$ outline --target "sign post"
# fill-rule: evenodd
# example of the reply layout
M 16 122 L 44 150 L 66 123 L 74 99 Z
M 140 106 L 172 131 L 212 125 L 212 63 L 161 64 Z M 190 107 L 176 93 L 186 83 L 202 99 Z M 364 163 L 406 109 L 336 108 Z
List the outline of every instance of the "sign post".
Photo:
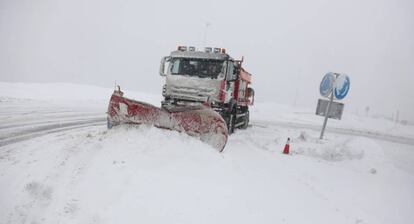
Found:
M 325 131 L 328 119 L 329 118 L 341 119 L 343 108 L 344 105 L 340 103 L 334 102 L 334 98 L 338 100 L 344 99 L 349 90 L 350 86 L 350 80 L 347 75 L 343 74 L 334 73 L 330 72 L 324 76 L 320 85 L 320 94 L 324 97 L 329 98 L 328 104 L 323 104 L 323 100 L 319 100 L 316 114 L 325 116 L 323 125 L 320 136 L 320 139 L 322 139 Z M 321 110 L 326 106 L 324 115 Z M 331 107 L 334 103 L 334 111 L 331 111 Z
M 327 124 L 328 118 L 329 113 L 331 105 L 333 101 L 334 95 L 333 97 L 333 93 L 330 94 L 330 99 L 326 108 L 324 121 L 320 136 L 320 139 L 323 139 L 324 132 Z

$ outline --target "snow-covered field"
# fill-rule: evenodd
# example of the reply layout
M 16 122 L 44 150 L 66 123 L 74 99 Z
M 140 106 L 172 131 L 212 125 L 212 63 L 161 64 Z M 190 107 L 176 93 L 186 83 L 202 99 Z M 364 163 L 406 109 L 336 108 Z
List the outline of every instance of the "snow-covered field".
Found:
M 356 116 L 345 112 L 342 121 L 329 120 L 325 140 L 318 140 L 322 118 L 315 115 L 313 109 L 300 109 L 272 103 L 259 103 L 251 109 L 251 126 L 245 130 L 239 130 L 230 137 L 224 153 L 219 153 L 208 145 L 184 134 L 148 127 L 117 127 L 108 131 L 106 127 L 106 108 L 112 89 L 61 83 L 55 84 L 24 84 L 0 83 L 0 223 L 376 223 L 414 223 L 414 127 L 397 125 L 387 120 Z M 125 91 L 128 97 L 159 105 L 162 96 Z M 292 138 L 290 155 L 281 154 L 287 137 Z

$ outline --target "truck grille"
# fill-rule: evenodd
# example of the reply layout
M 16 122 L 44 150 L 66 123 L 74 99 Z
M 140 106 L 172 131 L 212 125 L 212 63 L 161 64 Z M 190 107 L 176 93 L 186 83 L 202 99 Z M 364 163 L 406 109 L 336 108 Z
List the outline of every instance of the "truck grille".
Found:
M 171 94 L 173 97 L 189 99 L 189 100 L 206 101 L 211 95 L 211 97 L 215 97 L 215 92 L 213 89 L 199 88 L 179 87 L 175 86 L 171 87 Z

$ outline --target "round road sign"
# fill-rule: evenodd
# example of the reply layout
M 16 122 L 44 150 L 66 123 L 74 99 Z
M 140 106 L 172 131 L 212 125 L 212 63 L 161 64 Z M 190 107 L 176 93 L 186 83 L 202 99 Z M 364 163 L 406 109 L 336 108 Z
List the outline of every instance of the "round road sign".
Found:
M 324 76 L 320 85 L 320 92 L 321 96 L 328 97 L 329 97 L 330 94 L 332 90 L 335 81 L 336 75 L 335 77 L 334 73 L 330 72 L 331 73 L 328 73 Z
M 350 86 L 350 80 L 348 76 L 344 74 L 340 74 L 336 79 L 334 84 L 333 91 L 335 98 L 339 100 L 344 99 L 347 94 L 349 90 Z

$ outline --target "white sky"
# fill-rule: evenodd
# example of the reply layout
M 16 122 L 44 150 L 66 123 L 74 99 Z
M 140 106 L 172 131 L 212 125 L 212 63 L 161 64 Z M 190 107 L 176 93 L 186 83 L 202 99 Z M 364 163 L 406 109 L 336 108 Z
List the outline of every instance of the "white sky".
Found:
M 60 0 L 0 0 L 0 81 L 25 82 L 71 82 L 112 87 L 115 80 L 124 88 L 161 94 L 163 79 L 157 75 L 161 56 L 167 55 L 179 45 L 192 45 L 202 49 L 206 23 L 210 23 L 207 34 L 207 46 L 224 47 L 235 59 L 245 55 L 244 67 L 252 74 L 257 101 L 271 101 L 287 104 L 294 104 L 295 100 L 297 105 L 314 108 L 319 97 L 319 84 L 324 74 L 330 71 L 346 73 L 351 77 L 351 89 L 345 101 L 346 113 L 359 111 L 362 115 L 366 106 L 370 107 L 372 112 L 390 115 L 394 112 L 400 110 L 400 118 L 414 120 L 414 94 L 410 87 L 414 84 L 414 0 L 370 0 L 362 1 L 352 0 L 334 1 L 330 0 L 250 1 L 233 0 L 229 1 L 158 1 Z

